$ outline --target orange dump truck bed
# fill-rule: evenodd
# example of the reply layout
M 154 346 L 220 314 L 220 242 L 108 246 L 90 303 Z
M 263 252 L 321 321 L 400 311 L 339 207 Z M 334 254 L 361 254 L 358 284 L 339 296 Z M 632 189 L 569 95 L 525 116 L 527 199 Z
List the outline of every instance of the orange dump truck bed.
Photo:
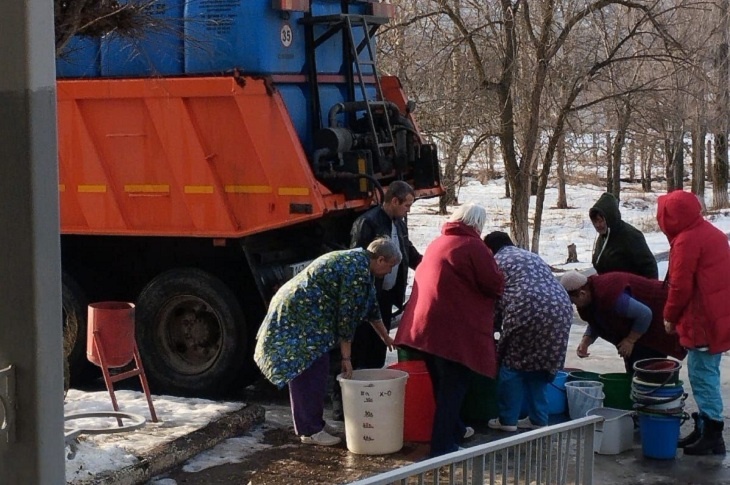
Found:
M 344 202 L 344 197 L 330 192 L 315 180 L 281 97 L 261 79 L 200 77 L 104 80 L 58 81 L 58 92 L 61 228 L 63 234 L 239 237 L 320 217 L 327 211 L 367 204 L 362 200 Z

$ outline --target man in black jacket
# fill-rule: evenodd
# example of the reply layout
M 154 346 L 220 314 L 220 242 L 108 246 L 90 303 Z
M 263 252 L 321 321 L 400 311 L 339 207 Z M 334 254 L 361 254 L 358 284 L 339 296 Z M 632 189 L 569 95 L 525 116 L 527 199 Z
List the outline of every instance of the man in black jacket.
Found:
M 658 279 L 658 271 L 656 259 L 649 248 L 642 232 L 621 219 L 618 200 L 611 193 L 604 193 L 589 211 L 589 215 L 594 227 L 599 234 L 595 244 L 592 259 L 593 266 L 598 274 L 618 271 L 631 273 L 653 279 Z
M 408 268 L 416 269 L 423 256 L 418 252 L 409 239 L 405 219 L 415 199 L 415 191 L 407 182 L 395 181 L 390 184 L 385 192 L 383 204 L 371 208 L 354 221 L 351 233 L 351 248 L 359 247 L 366 248 L 375 238 L 386 236 L 395 241 L 400 249 L 402 257 L 400 264 L 394 267 L 392 272 L 381 279 L 376 280 L 376 290 L 383 323 L 390 331 L 394 306 L 401 310 L 404 304 L 407 282 Z M 367 325 L 360 324 L 357 328 L 353 339 L 351 356 L 353 369 L 383 368 L 386 356 L 386 347 L 380 337 Z M 338 383 L 334 381 L 332 393 L 333 415 L 336 420 L 342 420 L 341 396 Z M 336 348 L 332 353 L 332 360 L 338 360 Z
M 393 306 L 402 309 L 404 303 L 407 284 L 408 267 L 415 269 L 422 259 L 422 255 L 418 252 L 409 239 L 405 219 L 415 199 L 415 192 L 410 185 L 402 181 L 395 181 L 390 184 L 385 192 L 383 205 L 370 208 L 354 222 L 351 232 L 351 248 L 359 247 L 366 248 L 377 237 L 390 237 L 400 247 L 402 260 L 389 275 L 376 281 L 377 296 L 384 325 L 390 330 L 392 319 Z M 361 325 L 355 333 L 352 350 L 353 368 L 382 368 L 385 362 L 386 348 L 379 336 L 365 325 Z

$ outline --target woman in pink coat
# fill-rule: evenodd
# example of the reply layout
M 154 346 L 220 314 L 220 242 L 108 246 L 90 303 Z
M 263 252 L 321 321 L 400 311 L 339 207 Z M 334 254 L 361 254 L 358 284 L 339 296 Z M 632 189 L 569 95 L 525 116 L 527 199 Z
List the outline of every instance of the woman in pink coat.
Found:
M 436 407 L 431 444 L 431 457 L 457 451 L 460 440 L 472 435 L 474 430 L 464 426 L 459 416 L 468 387 L 472 371 L 494 378 L 497 370 L 493 322 L 495 301 L 503 293 L 504 279 L 496 264 L 492 253 L 482 241 L 480 235 L 486 219 L 486 211 L 482 206 L 467 203 L 456 210 L 442 229 L 442 234 L 429 245 L 416 271 L 412 292 L 399 326 L 395 343 L 422 351 L 433 383 Z
M 657 222 L 670 242 L 669 270 L 665 281 L 670 285 L 664 312 L 665 329 L 670 334 L 676 332 L 682 346 L 688 349 L 687 365 L 689 379 L 698 410 L 695 416 L 695 430 L 678 444 L 687 455 L 725 454 L 725 446 L 722 433 L 724 427 L 720 372 L 720 362 L 722 353 L 730 349 L 730 251 L 727 236 L 702 217 L 700 201 L 693 193 L 676 191 L 658 198 Z

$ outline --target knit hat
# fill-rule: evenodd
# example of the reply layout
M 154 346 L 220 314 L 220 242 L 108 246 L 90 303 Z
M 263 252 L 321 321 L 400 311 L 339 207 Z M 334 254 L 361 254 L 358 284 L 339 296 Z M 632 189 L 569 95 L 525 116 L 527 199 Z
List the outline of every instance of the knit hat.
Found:
M 561 277 L 560 282 L 563 287 L 569 292 L 577 290 L 583 287 L 587 282 L 587 277 L 581 273 L 574 270 L 572 270 L 567 272 Z

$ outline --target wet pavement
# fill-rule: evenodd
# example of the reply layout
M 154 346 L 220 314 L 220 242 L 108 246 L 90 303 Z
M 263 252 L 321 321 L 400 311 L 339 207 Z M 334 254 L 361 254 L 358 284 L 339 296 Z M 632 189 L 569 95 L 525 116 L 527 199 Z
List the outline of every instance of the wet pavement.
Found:
M 389 455 L 375 456 L 358 455 L 348 452 L 344 442 L 344 424 L 330 421 L 339 431 L 344 443 L 333 447 L 302 445 L 292 431 L 287 392 L 279 392 L 267 385 L 256 385 L 247 389 L 244 400 L 262 405 L 266 408 L 266 422 L 263 426 L 264 440 L 270 447 L 254 452 L 239 463 L 232 463 L 192 473 L 183 471 L 182 467 L 164 475 L 180 484 L 232 484 L 271 485 L 326 484 L 347 483 L 427 458 L 428 444 L 406 443 L 401 451 Z M 730 484 L 730 458 L 709 456 L 705 457 L 683 456 L 680 449 L 675 460 L 657 460 L 645 458 L 642 453 L 639 431 L 634 432 L 634 447 L 618 455 L 595 455 L 594 484 L 624 484 L 659 485 L 664 484 L 699 485 Z M 575 354 L 575 349 L 585 327 L 577 321 L 573 326 L 566 366 L 599 373 L 624 372 L 623 362 L 618 356 L 614 347 L 600 340 L 591 347 L 591 357 L 580 360 Z M 469 423 L 475 427 L 476 435 L 463 446 L 472 446 L 500 439 L 510 434 L 488 429 L 483 423 Z M 730 358 L 723 360 L 722 387 L 726 410 L 730 408 Z M 685 391 L 690 394 L 685 409 L 689 412 L 696 410 L 688 384 L 686 369 L 682 368 L 680 377 L 685 382 Z M 682 435 L 689 433 L 692 426 L 689 422 L 682 426 Z M 730 432 L 726 430 L 725 439 L 730 445 Z M 556 421 L 569 418 L 553 417 Z M 327 410 L 326 418 L 332 417 Z

